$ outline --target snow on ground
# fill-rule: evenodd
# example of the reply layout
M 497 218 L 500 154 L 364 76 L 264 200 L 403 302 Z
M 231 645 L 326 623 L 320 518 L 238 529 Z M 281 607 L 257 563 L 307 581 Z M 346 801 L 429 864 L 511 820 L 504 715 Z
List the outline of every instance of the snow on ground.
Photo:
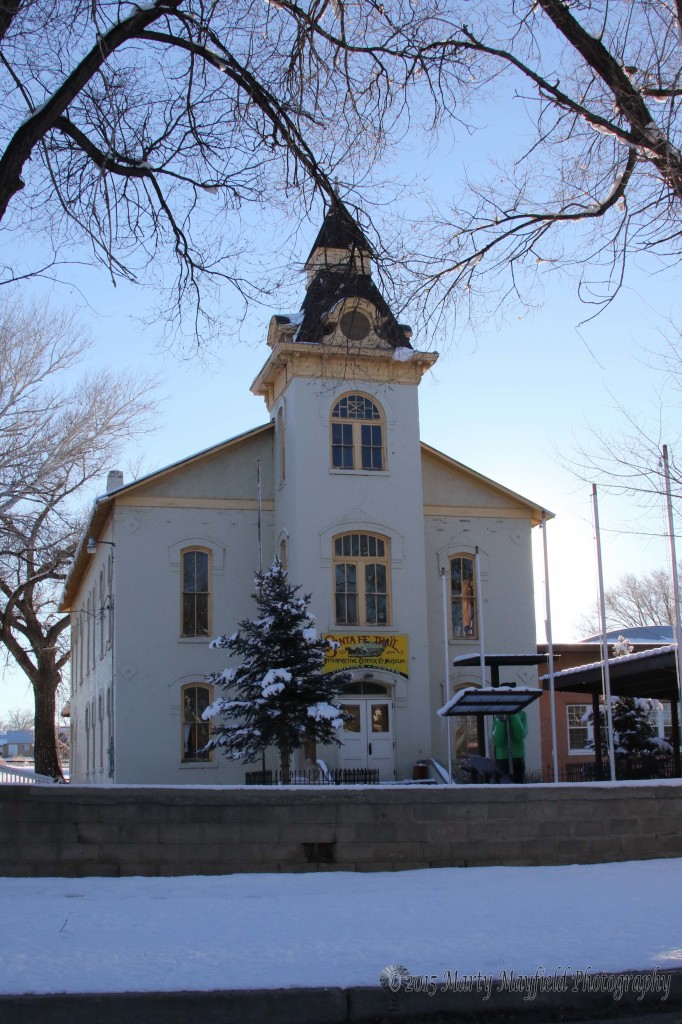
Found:
M 387 873 L 260 874 L 169 878 L 0 879 L 0 903 L 5 941 L 0 962 L 0 993 L 196 990 L 376 985 L 386 964 L 402 964 L 413 974 L 500 976 L 502 971 L 525 975 L 562 973 L 682 968 L 682 858 L 582 866 L 437 869 Z

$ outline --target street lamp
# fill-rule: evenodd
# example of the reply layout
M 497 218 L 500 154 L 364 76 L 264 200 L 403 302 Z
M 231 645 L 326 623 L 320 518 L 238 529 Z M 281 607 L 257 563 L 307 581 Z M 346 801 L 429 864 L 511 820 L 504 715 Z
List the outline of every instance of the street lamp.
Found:
M 86 553 L 89 555 L 94 555 L 96 552 L 96 548 L 97 544 L 106 544 L 113 547 L 115 546 L 115 543 L 104 540 L 96 540 L 91 536 L 88 540 L 86 548 Z

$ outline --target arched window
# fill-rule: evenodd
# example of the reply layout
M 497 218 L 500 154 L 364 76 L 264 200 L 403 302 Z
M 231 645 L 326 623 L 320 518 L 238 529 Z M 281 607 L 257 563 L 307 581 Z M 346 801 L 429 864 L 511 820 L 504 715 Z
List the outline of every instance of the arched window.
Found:
M 113 775 L 113 755 L 112 732 L 112 709 L 111 688 L 109 687 L 106 692 L 106 716 L 107 720 L 106 733 L 107 738 L 108 764 L 109 775 Z
M 187 549 L 182 552 L 182 619 L 181 623 L 182 637 L 208 636 L 210 627 L 210 552 L 204 549 L 196 549 Z
M 84 648 L 85 632 L 83 624 L 82 616 L 79 620 L 78 641 L 78 672 L 79 684 L 82 685 L 85 673 L 84 668 Z M 82 615 L 85 609 L 83 607 L 80 611 Z
M 99 761 L 99 766 L 101 770 L 104 765 L 104 699 L 101 693 L 98 697 L 98 711 L 100 752 Z
M 111 552 L 108 559 L 107 568 L 107 650 L 110 650 L 113 640 L 113 552 Z
M 79 647 L 80 617 L 77 619 L 72 618 L 72 626 L 71 655 L 70 669 L 71 685 L 71 693 L 73 694 L 78 684 L 79 662 Z
M 210 737 L 210 723 L 203 720 L 202 714 L 212 701 L 213 697 L 212 687 L 204 684 L 191 683 L 182 687 L 181 696 L 182 720 L 182 762 L 207 762 L 212 760 L 211 752 L 202 751 Z
M 105 649 L 105 617 L 106 613 L 105 608 L 105 572 L 103 566 L 100 571 L 99 580 L 99 605 L 98 612 L 100 640 L 100 659 L 104 657 Z
M 86 663 L 85 667 L 86 671 L 86 675 L 88 675 L 90 671 L 91 635 L 92 625 L 92 611 L 90 594 L 88 592 L 86 607 Z
M 333 538 L 334 552 L 335 622 L 340 625 L 389 625 L 390 615 L 389 539 L 381 536 L 362 533 L 347 533 Z
M 96 748 L 97 744 L 96 741 L 97 737 L 96 732 L 96 702 L 94 697 L 91 703 L 91 713 L 90 717 L 92 733 L 92 771 L 94 772 L 96 768 Z
M 476 609 L 474 558 L 467 555 L 456 555 L 450 557 L 451 599 L 451 622 L 453 638 L 476 638 L 478 634 L 478 627 Z
M 379 406 L 367 396 L 360 394 L 347 394 L 337 401 L 332 411 L 331 422 L 332 468 L 351 470 L 383 470 L 385 466 L 383 414 Z
M 91 601 L 92 629 L 91 634 L 92 648 L 91 652 L 92 664 L 93 671 L 96 665 L 96 634 L 97 618 L 96 595 L 96 591 L 95 584 L 93 583 L 91 595 Z

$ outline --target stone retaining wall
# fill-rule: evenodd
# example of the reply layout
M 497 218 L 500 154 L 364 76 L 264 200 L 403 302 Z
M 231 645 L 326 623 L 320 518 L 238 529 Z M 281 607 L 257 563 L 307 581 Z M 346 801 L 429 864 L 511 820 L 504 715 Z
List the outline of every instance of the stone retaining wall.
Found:
M 325 870 L 364 871 L 456 866 L 563 864 L 682 856 L 682 782 L 675 780 L 661 784 L 504 786 L 321 788 L 190 788 L 38 786 L 0 785 L 0 874 L 5 876 L 166 875 Z

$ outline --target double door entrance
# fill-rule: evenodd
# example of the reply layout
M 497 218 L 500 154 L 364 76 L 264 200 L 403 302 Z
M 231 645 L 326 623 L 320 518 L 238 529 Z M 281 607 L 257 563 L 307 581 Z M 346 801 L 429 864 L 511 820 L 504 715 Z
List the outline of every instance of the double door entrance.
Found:
M 393 705 L 389 698 L 365 698 L 354 695 L 343 699 L 340 707 L 353 718 L 344 723 L 342 734 L 338 738 L 343 742 L 339 752 L 339 767 L 346 769 L 375 769 L 379 771 L 381 780 L 392 780 L 394 776 L 394 763 Z

